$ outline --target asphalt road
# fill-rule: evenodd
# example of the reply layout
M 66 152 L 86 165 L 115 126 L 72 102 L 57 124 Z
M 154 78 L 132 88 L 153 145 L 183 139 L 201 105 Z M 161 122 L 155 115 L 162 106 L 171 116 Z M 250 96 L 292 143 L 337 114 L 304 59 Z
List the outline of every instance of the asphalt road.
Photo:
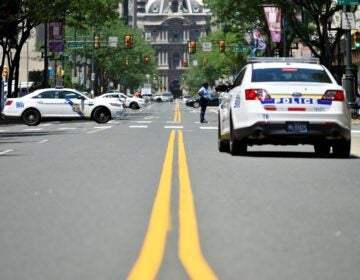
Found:
M 233 156 L 217 151 L 217 117 L 215 108 L 209 108 L 207 114 L 208 124 L 199 124 L 199 111 L 182 105 L 163 103 L 156 103 L 142 110 L 131 112 L 123 119 L 100 125 L 90 121 L 62 122 L 45 122 L 34 128 L 19 124 L 0 125 L 0 280 L 52 280 L 179 279 L 232 279 L 277 280 L 282 279 L 351 280 L 358 279 L 360 274 L 360 185 L 358 180 L 360 148 L 360 124 L 354 122 L 352 134 L 352 155 L 350 159 L 316 158 L 311 146 L 278 147 L 274 146 L 252 147 L 247 156 Z

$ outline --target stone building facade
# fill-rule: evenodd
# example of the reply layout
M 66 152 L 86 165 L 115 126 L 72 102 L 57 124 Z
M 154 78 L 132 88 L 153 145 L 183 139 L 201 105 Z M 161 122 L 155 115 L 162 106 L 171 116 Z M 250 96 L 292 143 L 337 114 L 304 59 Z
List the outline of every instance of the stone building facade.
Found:
M 180 80 L 186 66 L 184 62 L 192 63 L 187 47 L 188 41 L 197 41 L 200 37 L 208 35 L 211 31 L 210 26 L 211 13 L 203 5 L 202 0 L 134 0 L 129 2 L 129 24 L 133 23 L 138 28 L 144 32 L 145 39 L 151 43 L 156 53 L 156 61 L 159 72 L 159 81 L 161 90 L 164 91 L 170 90 L 175 96 L 181 95 L 180 84 Z

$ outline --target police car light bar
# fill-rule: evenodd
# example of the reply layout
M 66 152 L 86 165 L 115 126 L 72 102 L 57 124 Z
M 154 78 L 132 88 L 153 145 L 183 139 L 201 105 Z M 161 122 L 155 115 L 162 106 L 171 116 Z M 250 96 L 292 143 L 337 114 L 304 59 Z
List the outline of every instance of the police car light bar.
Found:
M 296 63 L 306 63 L 319 64 L 320 62 L 318 58 L 310 57 L 249 57 L 247 60 L 248 63 L 256 63 L 275 62 L 284 62 L 291 63 L 289 62 Z

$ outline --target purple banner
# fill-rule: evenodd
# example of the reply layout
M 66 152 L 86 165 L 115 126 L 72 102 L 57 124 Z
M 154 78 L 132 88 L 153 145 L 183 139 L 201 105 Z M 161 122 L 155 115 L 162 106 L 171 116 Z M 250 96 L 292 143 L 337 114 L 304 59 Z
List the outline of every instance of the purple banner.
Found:
M 64 50 L 64 31 L 63 22 L 50 22 L 49 25 L 49 51 L 52 52 L 63 52 Z
M 281 41 L 281 11 L 278 7 L 272 6 L 267 6 L 269 7 L 264 7 L 264 10 L 269 29 L 271 36 L 272 42 L 273 42 L 277 43 Z

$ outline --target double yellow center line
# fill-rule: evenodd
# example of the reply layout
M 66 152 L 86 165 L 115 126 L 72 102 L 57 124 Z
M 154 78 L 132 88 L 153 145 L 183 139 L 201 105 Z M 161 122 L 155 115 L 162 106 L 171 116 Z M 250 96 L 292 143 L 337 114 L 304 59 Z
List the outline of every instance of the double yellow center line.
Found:
M 163 259 L 167 238 L 167 234 L 171 229 L 171 209 L 170 211 L 172 173 L 176 131 L 172 129 L 169 139 L 161 176 L 148 227 L 141 251 L 133 267 L 128 276 L 127 280 L 139 280 L 156 279 L 160 267 Z M 178 211 L 179 221 L 179 229 L 178 252 L 179 258 L 190 279 L 208 280 L 218 279 L 202 254 L 199 237 L 193 196 L 186 158 L 183 134 L 179 129 L 178 134 L 178 157 L 179 191 L 179 207 Z M 179 107 L 180 103 L 176 103 L 174 115 L 174 121 L 180 122 L 181 118 Z

